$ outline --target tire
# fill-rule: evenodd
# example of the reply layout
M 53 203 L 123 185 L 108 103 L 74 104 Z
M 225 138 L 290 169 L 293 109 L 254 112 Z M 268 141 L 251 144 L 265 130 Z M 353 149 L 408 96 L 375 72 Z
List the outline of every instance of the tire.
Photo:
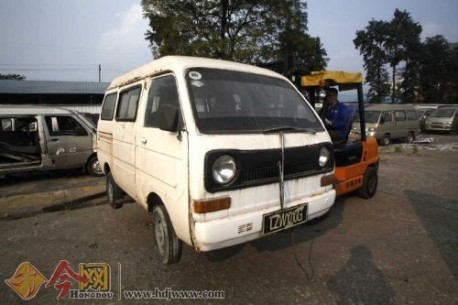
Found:
M 415 140 L 415 136 L 414 132 L 409 132 L 406 138 L 406 143 L 410 143 L 409 144 L 413 142 Z
M 122 201 L 125 195 L 121 188 L 116 184 L 112 176 L 111 171 L 106 177 L 106 189 L 108 200 L 109 203 L 112 208 L 117 209 L 121 208 L 123 205 Z
M 104 175 L 100 164 L 98 160 L 97 156 L 94 155 L 90 157 L 86 165 L 86 171 L 91 175 L 96 177 L 100 177 Z
M 182 247 L 182 241 L 178 239 L 175 233 L 169 217 L 167 211 L 163 205 L 157 205 L 154 209 L 152 214 L 154 238 L 155 240 L 157 252 L 162 263 L 166 265 L 173 264 L 179 262 L 181 257 Z
M 378 181 L 378 172 L 376 168 L 372 166 L 367 168 L 365 174 L 364 173 L 363 183 L 362 187 L 357 191 L 357 195 L 362 198 L 368 199 L 373 197 L 375 194 L 377 189 Z
M 382 146 L 386 146 L 390 144 L 391 143 L 391 139 L 389 135 L 384 135 L 382 139 L 381 138 L 380 143 Z

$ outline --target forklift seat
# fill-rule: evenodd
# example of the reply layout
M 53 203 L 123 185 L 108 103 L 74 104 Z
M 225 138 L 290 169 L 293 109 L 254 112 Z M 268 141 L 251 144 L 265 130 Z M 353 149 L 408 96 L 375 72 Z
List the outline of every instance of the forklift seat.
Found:
M 335 163 L 336 167 L 342 167 L 347 166 L 361 162 L 363 148 L 362 144 L 359 140 L 358 142 L 350 143 L 334 144 Z

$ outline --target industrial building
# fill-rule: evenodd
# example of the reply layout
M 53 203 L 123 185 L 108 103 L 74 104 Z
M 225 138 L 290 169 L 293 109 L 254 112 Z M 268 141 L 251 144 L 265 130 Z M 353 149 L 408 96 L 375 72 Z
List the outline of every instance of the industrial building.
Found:
M 0 112 L 2 104 L 23 104 L 42 105 L 62 107 L 87 113 L 99 113 L 105 91 L 109 84 L 108 82 L 79 82 L 57 81 L 38 81 L 16 80 L 0 80 Z

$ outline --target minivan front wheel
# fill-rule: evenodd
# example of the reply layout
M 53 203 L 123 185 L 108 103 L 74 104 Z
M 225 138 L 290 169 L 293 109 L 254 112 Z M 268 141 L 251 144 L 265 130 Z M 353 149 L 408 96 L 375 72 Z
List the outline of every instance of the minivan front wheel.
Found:
M 388 135 L 384 135 L 382 139 L 381 138 L 380 143 L 382 146 L 386 146 L 390 144 L 391 143 L 391 139 L 389 135 L 387 134 Z
M 106 189 L 108 200 L 109 203 L 112 208 L 117 209 L 121 208 L 123 205 L 122 200 L 124 197 L 124 193 L 120 187 L 116 184 L 110 171 L 106 177 Z
M 94 155 L 90 157 L 86 165 L 86 169 L 89 174 L 96 177 L 100 177 L 103 176 L 103 172 L 97 157 L 98 156 Z
M 154 209 L 152 214 L 153 226 L 154 239 L 156 244 L 157 252 L 162 263 L 167 265 L 176 263 L 180 260 L 181 256 L 182 248 L 182 241 L 178 239 L 175 233 L 171 222 L 168 213 L 163 205 L 157 205 Z

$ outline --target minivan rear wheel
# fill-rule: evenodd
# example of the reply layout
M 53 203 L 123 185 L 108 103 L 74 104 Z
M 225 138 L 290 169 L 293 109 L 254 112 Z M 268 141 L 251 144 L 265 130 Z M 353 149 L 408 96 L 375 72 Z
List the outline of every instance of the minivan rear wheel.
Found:
M 182 247 L 182 241 L 178 239 L 176 235 L 169 217 L 168 213 L 163 205 L 157 205 L 154 209 L 152 214 L 153 226 L 154 239 L 156 244 L 157 252 L 162 263 L 167 265 L 172 264 L 179 262 L 181 257 Z
M 406 142 L 408 143 L 412 143 L 415 139 L 415 136 L 413 132 L 409 132 L 406 138 Z

